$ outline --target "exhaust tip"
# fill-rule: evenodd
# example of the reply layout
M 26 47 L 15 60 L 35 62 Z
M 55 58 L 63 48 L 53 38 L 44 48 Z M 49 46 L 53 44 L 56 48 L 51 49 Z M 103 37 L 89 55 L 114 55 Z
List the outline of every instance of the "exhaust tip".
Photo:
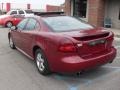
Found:
M 112 61 L 109 62 L 110 64 L 114 62 Z
M 77 72 L 76 75 L 79 76 L 84 73 L 83 72 L 82 70 L 81 72 Z

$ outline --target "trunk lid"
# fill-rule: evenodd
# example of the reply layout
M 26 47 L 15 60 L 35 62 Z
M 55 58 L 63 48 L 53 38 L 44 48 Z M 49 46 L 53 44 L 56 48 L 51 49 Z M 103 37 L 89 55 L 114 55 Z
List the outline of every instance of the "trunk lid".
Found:
M 110 38 L 110 32 L 108 31 L 103 30 L 99 30 L 93 29 L 95 30 L 86 30 L 80 31 L 68 32 L 64 32 L 62 33 L 66 36 L 72 37 L 73 44 L 74 42 L 75 44 L 78 43 L 77 46 L 78 53 L 81 57 L 86 58 L 84 57 L 88 57 L 90 56 L 101 52 L 105 52 L 109 50 L 112 45 L 113 38 L 112 34 Z M 79 43 L 82 43 L 82 46 L 79 46 Z

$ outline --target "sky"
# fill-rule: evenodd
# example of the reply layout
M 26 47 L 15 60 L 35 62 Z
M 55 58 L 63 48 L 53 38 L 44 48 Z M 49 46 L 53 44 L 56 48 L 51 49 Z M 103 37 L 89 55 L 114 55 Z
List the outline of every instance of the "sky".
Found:
M 21 6 L 21 4 L 25 4 L 29 3 L 32 4 L 32 8 L 35 9 L 45 9 L 46 5 L 46 4 L 55 5 L 59 5 L 64 3 L 66 1 L 64 0 L 0 0 L 0 3 L 4 3 L 8 2 L 13 3 L 18 3 L 16 5 L 17 7 L 20 3 Z

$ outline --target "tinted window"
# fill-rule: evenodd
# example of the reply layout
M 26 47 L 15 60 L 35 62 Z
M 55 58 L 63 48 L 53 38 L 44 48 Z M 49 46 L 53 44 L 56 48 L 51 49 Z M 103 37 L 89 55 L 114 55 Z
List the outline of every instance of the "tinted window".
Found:
M 34 30 L 36 26 L 37 21 L 34 19 L 29 19 L 29 20 L 27 24 L 25 29 L 28 30 Z
M 28 20 L 29 19 L 25 19 L 21 21 L 17 26 L 18 30 L 23 30 Z
M 60 16 L 56 17 L 47 17 L 43 18 L 44 22 L 50 27 L 54 30 L 53 31 L 59 32 L 66 31 L 81 30 L 93 29 L 93 26 L 90 25 L 78 19 L 72 17 L 66 16 Z
M 24 14 L 24 11 L 20 10 L 19 13 L 20 14 Z
M 12 11 L 10 15 L 17 14 L 17 11 Z

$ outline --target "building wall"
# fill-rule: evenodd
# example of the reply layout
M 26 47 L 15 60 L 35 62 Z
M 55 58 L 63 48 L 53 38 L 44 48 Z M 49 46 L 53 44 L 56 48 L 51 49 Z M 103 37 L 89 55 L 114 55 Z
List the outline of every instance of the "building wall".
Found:
M 104 14 L 105 10 L 105 0 L 88 0 L 87 3 L 88 1 L 87 8 L 87 19 L 89 23 L 94 25 L 97 26 L 103 26 L 104 18 L 104 16 L 105 12 Z M 71 14 L 72 10 L 71 12 L 72 6 L 72 2 L 71 4 L 72 0 L 66 0 L 65 3 L 65 7 L 66 15 L 71 15 Z
M 88 4 L 89 2 L 89 6 L 88 15 L 89 13 L 88 17 L 88 21 L 92 24 L 96 26 L 103 26 L 104 18 L 104 16 L 105 12 L 104 14 L 105 10 L 105 0 L 89 0 Z
M 72 6 L 71 2 L 73 1 L 69 0 L 65 0 L 65 11 L 66 15 L 69 15 L 70 17 L 71 13 L 71 4 Z
M 111 18 L 113 26 L 113 28 L 119 28 L 120 30 L 120 22 L 119 18 L 120 6 L 120 0 L 106 0 L 106 6 L 105 13 L 105 17 Z
M 59 11 L 64 11 L 64 6 L 56 6 L 50 5 L 46 5 L 46 11 L 50 12 L 51 11 L 57 12 L 56 11 L 58 12 Z

